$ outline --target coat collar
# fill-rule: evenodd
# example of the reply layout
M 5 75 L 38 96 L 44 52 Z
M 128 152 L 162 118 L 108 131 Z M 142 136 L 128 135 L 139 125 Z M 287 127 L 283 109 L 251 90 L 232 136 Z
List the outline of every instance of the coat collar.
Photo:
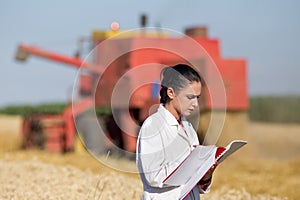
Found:
M 175 127 L 175 125 L 179 126 L 179 124 L 175 117 L 162 105 L 164 104 L 160 104 L 159 109 L 158 107 L 158 111 L 163 117 L 169 125 L 174 125 Z M 184 116 L 183 116 L 181 116 L 181 120 L 182 122 L 187 120 L 186 119 Z

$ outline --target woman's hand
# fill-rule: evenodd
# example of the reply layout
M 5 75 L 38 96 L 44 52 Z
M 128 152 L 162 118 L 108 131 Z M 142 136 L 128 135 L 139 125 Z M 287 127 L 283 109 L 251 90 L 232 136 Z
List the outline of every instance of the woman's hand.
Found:
M 198 186 L 201 190 L 206 191 L 209 186 L 211 183 L 213 173 L 216 168 L 217 164 L 216 162 L 208 171 L 200 181 L 199 180 Z
M 217 166 L 217 163 L 215 163 L 204 176 L 200 181 L 200 182 L 204 182 L 210 180 L 212 177 L 213 173 Z

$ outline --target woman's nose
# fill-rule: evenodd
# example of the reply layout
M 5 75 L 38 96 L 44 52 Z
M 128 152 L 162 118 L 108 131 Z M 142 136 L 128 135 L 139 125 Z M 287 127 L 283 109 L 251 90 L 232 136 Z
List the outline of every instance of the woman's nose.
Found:
M 196 108 L 197 106 L 198 108 L 198 103 L 199 105 L 198 100 L 196 97 L 193 101 L 193 102 L 192 106 Z

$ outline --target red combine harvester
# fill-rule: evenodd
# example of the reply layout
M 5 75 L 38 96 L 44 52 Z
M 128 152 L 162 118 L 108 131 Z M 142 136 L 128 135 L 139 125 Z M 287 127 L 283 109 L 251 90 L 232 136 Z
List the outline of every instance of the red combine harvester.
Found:
M 136 145 L 137 124 L 141 124 L 149 114 L 149 110 L 159 103 L 159 90 L 160 72 L 163 67 L 179 63 L 188 63 L 191 59 L 201 67 L 202 71 L 212 82 L 215 78 L 210 71 L 212 67 L 206 56 L 195 53 L 184 41 L 186 37 L 172 37 L 160 32 L 152 33 L 145 32 L 134 34 L 126 34 L 121 37 L 110 37 L 120 32 L 112 29 L 112 31 L 94 31 L 91 37 L 93 53 L 92 61 L 88 62 L 84 61 L 78 56 L 74 57 L 66 56 L 23 44 L 19 45 L 16 58 L 23 61 L 30 55 L 36 56 L 70 65 L 83 71 L 80 75 L 80 80 L 78 86 L 79 101 L 67 107 L 61 115 L 33 115 L 24 119 L 23 134 L 24 147 L 40 146 L 50 151 L 60 152 L 73 151 L 76 132 L 74 121 L 76 121 L 84 140 L 86 147 L 97 153 L 105 153 L 108 139 L 127 152 L 134 152 Z M 225 109 L 229 111 L 244 113 L 248 108 L 247 78 L 246 59 L 228 59 L 221 57 L 219 39 L 208 38 L 206 27 L 194 27 L 186 30 L 186 35 L 204 48 L 216 65 L 225 86 L 226 98 L 226 106 L 216 101 L 212 105 L 211 96 L 208 90 L 205 86 L 200 100 L 201 112 L 208 112 L 213 109 Z M 104 120 L 99 117 L 97 121 L 84 111 L 94 107 L 111 109 L 115 118 L 108 117 Z M 104 137 L 99 136 L 99 129 L 95 129 L 100 121 L 106 127 Z M 168 50 L 169 49 L 178 49 L 185 53 L 184 57 Z M 197 132 L 205 132 L 200 126 Z M 141 83 L 141 77 L 146 80 Z M 220 90 L 217 86 L 214 90 Z M 150 48 L 151 46 L 158 48 Z

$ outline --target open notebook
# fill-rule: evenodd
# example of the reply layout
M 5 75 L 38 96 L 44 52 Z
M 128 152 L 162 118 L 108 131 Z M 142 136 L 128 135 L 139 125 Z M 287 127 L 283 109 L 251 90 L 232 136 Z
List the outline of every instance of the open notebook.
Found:
M 196 185 L 206 173 L 215 163 L 217 161 L 219 165 L 222 162 L 230 155 L 236 151 L 247 143 L 246 141 L 239 140 L 235 140 L 225 147 L 212 146 L 208 146 L 198 145 L 187 157 L 163 182 L 165 184 L 171 186 L 177 186 L 182 185 L 181 199 L 184 199 Z

